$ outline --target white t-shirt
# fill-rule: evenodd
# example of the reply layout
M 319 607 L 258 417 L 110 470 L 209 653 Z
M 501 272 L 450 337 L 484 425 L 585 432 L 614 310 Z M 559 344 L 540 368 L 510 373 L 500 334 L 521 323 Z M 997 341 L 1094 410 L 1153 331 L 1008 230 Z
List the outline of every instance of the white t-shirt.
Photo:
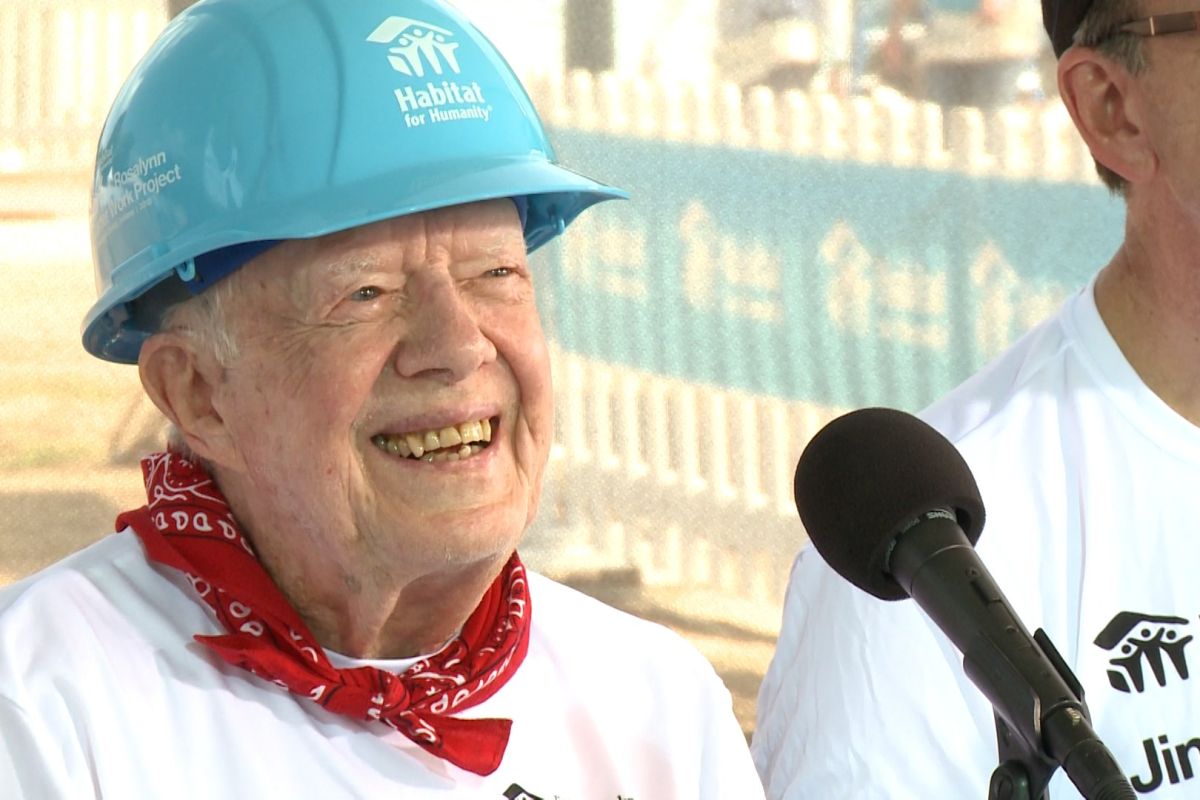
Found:
M 0 798 L 346 798 L 441 797 L 562 800 L 762 797 L 762 791 L 726 689 L 708 663 L 686 642 L 665 628 L 630 616 L 534 573 L 529 578 L 533 615 L 528 657 L 497 695 L 460 716 L 512 718 L 511 737 L 500 769 L 484 778 L 436 759 L 390 728 L 343 718 L 218 659 L 191 636 L 222 633 L 213 616 L 179 572 L 147 562 L 136 536 L 127 531 L 106 538 L 49 569 L 0 592 Z M 356 662 L 340 656 L 339 667 L 360 663 L 403 668 L 408 662 Z
M 977 550 L 1030 632 L 1042 626 L 1083 684 L 1096 729 L 1141 794 L 1163 800 L 1200 797 L 1200 643 L 1191 642 L 1200 630 L 1200 430 L 1175 413 L 1142 383 L 1104 326 L 1089 286 L 1001 357 L 923 414 L 956 444 L 973 470 L 987 509 L 987 523 Z M 988 779 L 998 760 L 993 710 L 962 672 L 961 657 L 912 601 L 886 603 L 861 592 L 830 571 L 813 548 L 804 548 L 794 563 L 778 648 L 761 689 L 753 754 L 770 797 L 872 800 L 987 798 Z M 1080 797 L 1060 769 L 1050 786 L 1054 800 Z

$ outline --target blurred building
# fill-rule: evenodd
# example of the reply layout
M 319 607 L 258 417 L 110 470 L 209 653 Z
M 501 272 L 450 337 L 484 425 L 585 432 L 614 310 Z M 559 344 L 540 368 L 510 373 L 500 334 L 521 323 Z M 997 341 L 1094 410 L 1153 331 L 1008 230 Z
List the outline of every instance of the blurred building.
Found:
M 721 0 L 715 20 L 718 44 L 713 54 L 715 77 L 745 86 L 761 84 L 777 89 L 810 88 L 838 93 L 866 93 L 882 86 L 943 105 L 990 107 L 1039 95 L 1048 49 L 1044 43 L 1038 5 L 1017 0 L 859 0 L 853 3 L 830 0 Z

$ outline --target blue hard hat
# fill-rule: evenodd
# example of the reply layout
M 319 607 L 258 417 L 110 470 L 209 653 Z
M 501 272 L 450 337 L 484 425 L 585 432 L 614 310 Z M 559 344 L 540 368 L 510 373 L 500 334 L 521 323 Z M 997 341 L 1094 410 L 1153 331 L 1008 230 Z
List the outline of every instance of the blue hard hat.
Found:
M 527 247 L 532 250 L 557 235 L 587 206 L 626 194 L 560 167 L 532 103 L 504 58 L 460 12 L 436 0 L 203 0 L 172 21 L 120 90 L 100 137 L 92 192 L 91 229 L 98 298 L 83 322 L 83 344 L 92 355 L 118 362 L 135 363 L 143 341 L 156 330 L 164 305 L 200 290 L 278 240 L 318 236 L 387 218 L 486 199 L 513 196 L 523 212 Z

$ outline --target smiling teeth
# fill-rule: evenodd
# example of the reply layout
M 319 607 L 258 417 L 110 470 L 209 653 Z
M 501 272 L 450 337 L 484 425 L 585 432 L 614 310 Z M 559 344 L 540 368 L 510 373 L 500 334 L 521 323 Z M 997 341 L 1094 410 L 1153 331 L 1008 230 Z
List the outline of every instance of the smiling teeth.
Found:
M 431 463 L 437 461 L 456 461 L 468 458 L 482 450 L 492 438 L 492 429 L 490 419 L 470 421 L 442 429 L 391 435 L 379 434 L 371 438 L 373 443 L 383 451 L 406 458 L 420 459 Z

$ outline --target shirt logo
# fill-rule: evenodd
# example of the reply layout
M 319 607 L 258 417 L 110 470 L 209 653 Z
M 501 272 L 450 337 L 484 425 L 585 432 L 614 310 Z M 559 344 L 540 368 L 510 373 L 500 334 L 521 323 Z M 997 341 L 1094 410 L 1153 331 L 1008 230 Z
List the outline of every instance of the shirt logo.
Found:
M 1192 758 L 1193 752 L 1200 753 L 1200 737 L 1172 745 L 1167 735 L 1157 735 L 1157 747 L 1155 739 L 1151 738 L 1144 739 L 1142 743 L 1147 763 L 1147 776 L 1143 777 L 1140 773 L 1129 776 L 1132 787 L 1137 793 L 1146 794 L 1155 791 L 1165 784 L 1174 785 L 1196 778 L 1196 767 Z
M 529 792 L 517 784 L 513 784 L 504 792 L 503 797 L 507 800 L 542 800 L 544 799 Z
M 1148 667 L 1159 687 L 1166 687 L 1168 679 L 1167 661 L 1180 680 L 1188 680 L 1190 670 L 1183 650 L 1194 637 L 1187 632 L 1188 620 L 1174 616 L 1157 616 L 1125 611 L 1118 613 L 1094 640 L 1094 644 L 1113 653 L 1107 674 L 1111 686 L 1116 690 L 1127 693 L 1143 693 L 1146 688 L 1146 671 Z
M 454 32 L 438 26 L 409 18 L 393 16 L 381 23 L 367 39 L 370 43 L 389 44 L 389 61 L 395 70 L 407 76 L 420 78 L 426 75 L 426 63 L 435 75 L 443 75 L 446 67 L 454 74 L 461 72 L 455 53 L 460 44 L 453 42 Z
M 513 783 L 505 791 L 502 796 L 506 800 L 544 800 L 544 798 L 528 791 L 518 784 Z M 635 797 L 618 794 L 615 800 L 635 800 Z M 567 800 L 556 794 L 551 798 L 545 798 L 545 800 Z

